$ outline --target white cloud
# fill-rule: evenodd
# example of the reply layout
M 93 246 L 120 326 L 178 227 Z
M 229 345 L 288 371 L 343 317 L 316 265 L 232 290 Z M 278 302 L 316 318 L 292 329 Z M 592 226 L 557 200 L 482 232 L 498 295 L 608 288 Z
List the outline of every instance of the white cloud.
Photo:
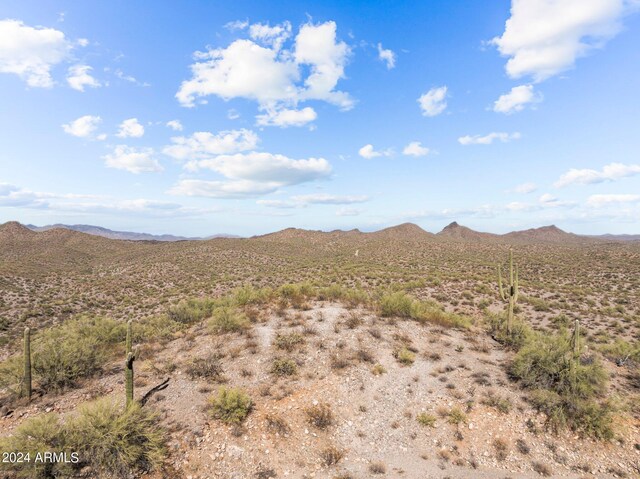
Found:
M 446 85 L 441 87 L 433 88 L 419 97 L 418 100 L 423 115 L 431 117 L 439 115 L 446 109 L 447 105 L 446 98 L 448 89 Z
M 154 152 L 152 148 L 137 148 L 124 145 L 117 145 L 112 153 L 104 156 L 103 157 L 107 166 L 112 168 L 125 170 L 136 174 L 144 172 L 158 172 L 164 170 L 159 163 L 153 156 Z
M 181 131 L 183 130 L 183 126 L 179 120 L 172 120 L 168 122 L 165 125 L 175 131 Z
M 187 168 L 191 171 L 197 171 L 203 169 L 208 169 L 221 174 L 227 178 L 234 180 L 244 180 L 276 184 L 282 186 L 293 185 L 328 177 L 331 172 L 331 167 L 327 160 L 320 158 L 312 158 L 295 160 L 280 154 L 274 154 L 266 152 L 249 152 L 247 153 L 238 153 L 231 155 L 220 155 L 212 158 L 192 161 L 187 164 Z
M 192 179 L 185 179 L 180 181 L 168 191 L 169 194 L 181 196 L 233 199 L 237 199 L 253 197 L 274 192 L 279 188 L 279 184 L 262 183 L 242 180 L 236 181 L 212 181 Z
M 503 56 L 509 57 L 506 66 L 507 74 L 514 79 L 529 75 L 537 82 L 555 75 L 572 67 L 577 58 L 585 55 L 595 48 L 600 48 L 621 30 L 621 17 L 628 11 L 638 5 L 637 0 L 512 0 L 510 18 L 506 21 L 504 34 L 491 40 Z
M 512 88 L 509 93 L 500 96 L 494 103 L 493 111 L 506 114 L 522 111 L 527 104 L 533 104 L 542 101 L 542 95 L 535 92 L 533 85 L 521 85 Z
M 558 181 L 553 184 L 557 187 L 563 187 L 572 184 L 591 184 L 611 181 L 640 174 L 640 164 L 632 164 L 612 163 L 604 166 L 602 170 L 586 169 L 571 169 L 560 177 Z
M 336 216 L 357 216 L 361 214 L 363 210 L 353 208 L 343 207 L 339 208 L 336 212 Z
M 164 148 L 162 152 L 178 160 L 187 161 L 204 159 L 215 155 L 228 154 L 255 149 L 259 140 L 258 136 L 252 131 L 245 129 L 224 131 L 214 134 L 210 132 L 197 132 L 188 137 L 175 137 L 170 140 L 174 143 Z
M 261 126 L 277 126 L 281 127 L 298 126 L 303 126 L 313 121 L 317 118 L 317 114 L 313 108 L 309 107 L 306 107 L 299 110 L 293 109 L 268 109 L 266 113 L 256 116 L 257 124 Z
M 511 191 L 516 193 L 525 194 L 531 193 L 537 190 L 537 185 L 533 183 L 530 182 L 526 183 L 520 184 L 513 188 Z
M 102 121 L 102 120 L 99 116 L 85 115 L 67 124 L 63 124 L 62 127 L 65 132 L 71 135 L 82 138 L 90 137 Z
M 420 142 L 415 141 L 409 143 L 403 150 L 403 154 L 405 155 L 417 157 L 423 157 L 428 155 L 430 151 L 429 148 L 422 146 Z
M 122 122 L 119 126 L 119 130 L 116 136 L 123 138 L 132 137 L 138 138 L 143 136 L 145 131 L 143 125 L 139 123 L 138 118 L 131 118 Z
M 198 99 L 204 103 L 203 97 L 215 95 L 227 100 L 234 98 L 245 98 L 256 101 L 262 110 L 290 108 L 305 100 L 321 100 L 337 105 L 343 109 L 350 109 L 354 102 L 347 93 L 335 89 L 338 82 L 343 77 L 350 50 L 346 43 L 336 40 L 336 23 L 331 21 L 321 24 L 306 24 L 301 26 L 290 50 L 281 47 L 288 36 L 286 24 L 274 27 L 256 24 L 249 28 L 251 39 L 238 39 L 225 48 L 209 49 L 205 52 L 198 52 L 194 55 L 196 62 L 191 65 L 192 79 L 183 81 L 175 97 L 183 106 L 192 107 Z
M 268 24 L 253 24 L 249 26 L 249 34 L 252 39 L 273 48 L 274 50 L 279 51 L 286 40 L 290 38 L 292 29 L 290 22 L 286 21 L 273 27 Z
M 9 73 L 18 75 L 21 79 L 25 80 L 29 86 L 36 87 L 49 88 L 53 86 L 54 82 L 51 76 L 51 69 L 56 65 L 66 60 L 74 45 L 66 39 L 64 33 L 53 28 L 31 27 L 18 20 L 6 19 L 0 21 L 0 73 Z
M 628 203 L 633 203 L 640 202 L 640 195 L 636 194 L 596 194 L 589 197 L 587 201 L 587 205 L 598 208 L 606 206 L 613 204 Z
M 227 118 L 231 120 L 234 120 L 240 118 L 240 114 L 237 110 L 233 109 L 229 109 L 227 113 Z
M 369 201 L 369 197 L 364 195 L 341 195 L 319 194 L 310 194 L 306 195 L 300 195 L 292 197 L 293 200 L 299 203 L 308 204 L 330 204 L 334 205 L 341 204 L 348 204 L 361 203 Z
M 310 194 L 306 195 L 298 195 L 294 196 L 289 200 L 259 200 L 255 203 L 272 208 L 285 209 L 300 208 L 304 208 L 311 204 L 330 205 L 337 205 L 361 203 L 369 201 L 370 197 L 363 195 L 341 195 L 319 194 Z
M 396 54 L 392 50 L 388 49 L 383 49 L 382 44 L 378 42 L 377 47 L 379 60 L 384 61 L 388 70 L 395 68 Z
M 359 155 L 366 159 L 371 159 L 376 157 L 387 156 L 391 156 L 394 152 L 390 149 L 382 151 L 376 151 L 372 144 L 367 144 L 359 149 Z
M 468 135 L 458 138 L 458 142 L 463 145 L 469 145 L 478 144 L 487 145 L 492 144 L 494 140 L 498 140 L 504 143 L 521 138 L 521 134 L 518 132 L 511 133 L 511 134 L 503 132 L 493 132 L 484 136 L 480 135 L 476 135 L 472 136 Z
M 74 65 L 68 69 L 67 80 L 70 87 L 83 93 L 86 87 L 96 88 L 101 86 L 101 83 L 90 74 L 92 67 L 85 65 Z

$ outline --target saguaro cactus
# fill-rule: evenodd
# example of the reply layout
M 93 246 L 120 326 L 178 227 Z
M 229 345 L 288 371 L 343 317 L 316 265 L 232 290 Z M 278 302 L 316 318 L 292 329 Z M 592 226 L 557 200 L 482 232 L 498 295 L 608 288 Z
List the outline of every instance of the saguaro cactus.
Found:
M 26 327 L 24 331 L 24 392 L 28 399 L 31 400 L 32 394 L 32 382 L 31 359 L 30 336 L 30 328 Z
M 518 268 L 516 264 L 514 269 L 512 249 L 509 252 L 509 283 L 505 289 L 503 286 L 502 273 L 500 264 L 498 267 L 498 279 L 500 296 L 503 301 L 508 302 L 507 331 L 511 335 L 512 329 L 515 305 L 518 299 L 519 292 L 518 283 Z
M 137 348 L 134 352 L 132 349 L 132 322 L 128 321 L 127 325 L 126 344 L 125 378 L 126 386 L 126 407 L 133 403 L 134 397 L 134 375 L 133 364 L 137 356 Z
M 571 344 L 575 358 L 580 355 L 580 343 L 579 345 L 580 337 L 580 323 L 578 319 L 575 320 L 574 329 L 571 338 Z

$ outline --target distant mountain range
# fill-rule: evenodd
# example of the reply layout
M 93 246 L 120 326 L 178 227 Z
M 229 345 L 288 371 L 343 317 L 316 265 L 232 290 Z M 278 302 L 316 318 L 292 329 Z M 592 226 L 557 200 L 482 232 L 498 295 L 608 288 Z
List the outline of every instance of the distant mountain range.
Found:
M 37 226 L 29 224 L 26 227 L 33 231 L 39 232 L 46 231 L 53 229 L 65 229 L 103 237 L 113 239 L 137 241 L 163 241 L 168 242 L 194 240 L 204 240 L 218 238 L 239 238 L 239 236 L 224 234 L 217 234 L 205 237 L 185 237 L 166 234 L 158 235 L 125 231 L 115 231 L 99 226 L 78 224 L 76 225 L 56 224 L 43 226 Z
M 373 232 L 363 232 L 357 229 L 347 230 L 336 230 L 327 232 L 294 228 L 289 228 L 269 234 L 251 237 L 254 239 L 272 241 L 302 240 L 314 243 L 329 241 L 356 239 L 397 241 L 449 240 L 467 242 L 534 243 L 582 243 L 605 242 L 640 242 L 640 235 L 615 235 L 611 234 L 599 235 L 579 235 L 567 232 L 553 225 L 500 234 L 475 231 L 456 222 L 452 222 L 436 234 L 428 232 L 413 223 L 406 223 Z M 67 230 L 117 240 L 170 242 L 185 241 L 200 241 L 217 238 L 241 238 L 233 235 L 219 234 L 204 237 L 187 237 L 171 235 L 160 235 L 112 230 L 94 225 L 71 225 L 57 224 L 38 227 L 33 225 L 24 226 L 16 222 L 9 222 L 0 226 L 0 232 L 15 238 L 28 233 Z

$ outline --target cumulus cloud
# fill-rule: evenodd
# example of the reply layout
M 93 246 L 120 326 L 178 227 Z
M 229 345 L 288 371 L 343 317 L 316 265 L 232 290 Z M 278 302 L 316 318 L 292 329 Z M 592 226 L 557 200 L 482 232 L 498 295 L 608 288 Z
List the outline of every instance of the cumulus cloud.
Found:
M 165 147 L 162 152 L 175 159 L 183 161 L 188 161 L 204 159 L 217 155 L 233 153 L 255 149 L 259 141 L 257 134 L 252 131 L 246 129 L 221 131 L 217 135 L 210 132 L 197 132 L 188 137 L 175 137 L 171 139 L 173 144 Z
M 263 183 L 252 181 L 213 181 L 193 179 L 185 179 L 180 181 L 168 191 L 169 194 L 181 196 L 201 197 L 231 199 L 239 199 L 253 197 L 274 192 L 279 188 L 279 184 Z
M 446 85 L 441 87 L 433 88 L 419 97 L 418 102 L 422 111 L 423 116 L 433 117 L 443 113 L 447 106 L 446 98 L 448 89 Z
M 197 100 L 204 103 L 207 96 L 214 95 L 226 100 L 234 98 L 244 98 L 256 101 L 261 110 L 288 110 L 305 100 L 321 100 L 337 105 L 344 110 L 353 107 L 353 101 L 348 93 L 336 90 L 337 82 L 344 77 L 344 71 L 350 52 L 346 43 L 337 40 L 335 22 L 330 21 L 320 24 L 306 24 L 301 26 L 290 49 L 282 47 L 291 34 L 290 24 L 286 23 L 275 27 L 259 24 L 249 26 L 250 39 L 238 39 L 225 48 L 208 49 L 204 52 L 195 52 L 195 62 L 191 66 L 192 78 L 183 81 L 175 97 L 184 106 L 193 107 Z
M 290 38 L 292 30 L 291 23 L 286 21 L 281 24 L 276 25 L 272 27 L 268 24 L 253 24 L 249 26 L 249 34 L 252 39 L 273 48 L 274 50 L 279 51 L 286 40 Z
M 226 179 L 213 181 L 197 179 L 188 179 L 182 180 L 170 190 L 170 194 L 224 198 L 230 198 L 253 197 L 274 192 L 283 187 L 328 178 L 332 170 L 331 166 L 328 161 L 322 158 L 292 159 L 284 155 L 253 151 L 243 153 L 223 154 L 191 160 L 184 166 L 188 171 L 195 172 L 203 170 L 209 170 L 222 175 Z
M 117 145 L 114 149 L 112 153 L 103 156 L 106 166 L 117 169 L 125 170 L 135 174 L 146 172 L 158 172 L 163 170 L 157 159 L 154 158 L 154 150 L 151 148 L 137 148 L 124 145 Z
M 612 204 L 633 203 L 640 202 L 640 195 L 636 194 L 597 194 L 595 195 L 591 195 L 587 200 L 587 205 L 597 208 L 608 206 Z
M 167 121 L 166 125 L 169 129 L 170 128 L 175 131 L 181 131 L 183 130 L 183 126 L 179 120 L 172 120 L 168 122 Z
M 557 187 L 562 187 L 573 184 L 590 184 L 614 181 L 622 178 L 629 177 L 640 174 L 640 164 L 633 164 L 611 163 L 603 167 L 602 170 L 586 169 L 571 169 L 562 175 L 553 185 Z
M 493 111 L 506 114 L 522 111 L 528 104 L 534 104 L 542 101 L 542 95 L 535 92 L 533 85 L 521 85 L 512 88 L 509 93 L 502 95 L 494 102 Z
M 483 136 L 481 135 L 476 135 L 472 136 L 468 135 L 458 138 L 458 142 L 463 145 L 472 145 L 476 144 L 487 145 L 492 144 L 496 140 L 504 143 L 521 138 L 521 134 L 518 132 L 511 133 L 499 132 L 493 132 Z
M 27 26 L 21 21 L 10 19 L 0 20 L 0 73 L 9 73 L 17 75 L 32 87 L 51 88 L 54 83 L 51 73 L 52 68 L 67 59 L 70 52 L 74 47 L 73 43 L 67 40 L 63 32 L 52 28 L 36 27 Z
M 278 184 L 278 186 L 285 186 L 297 184 L 328 177 L 331 172 L 331 166 L 325 158 L 292 159 L 284 155 L 265 152 L 249 152 L 247 153 L 238 153 L 231 155 L 221 155 L 207 159 L 192 161 L 187 166 L 190 171 L 195 171 L 203 169 L 208 169 L 221 174 L 227 178 L 235 180 L 245 180 L 268 183 Z
M 145 131 L 144 126 L 140 124 L 137 118 L 131 118 L 123 121 L 119 126 L 119 130 L 116 136 L 123 138 L 132 137 L 138 138 L 143 136 Z
M 285 128 L 291 126 L 303 126 L 313 121 L 317 118 L 317 114 L 313 108 L 309 107 L 306 107 L 299 110 L 282 108 L 283 109 L 268 109 L 265 114 L 256 115 L 257 124 L 261 126 L 277 126 Z
M 396 55 L 392 50 L 383 48 L 381 43 L 377 43 L 378 56 L 379 60 L 383 61 L 386 65 L 387 69 L 392 69 L 395 67 Z
M 90 74 L 92 67 L 85 65 L 74 65 L 68 69 L 67 82 L 71 88 L 84 93 L 86 87 L 96 88 L 101 86 L 101 83 Z
M 415 141 L 410 143 L 406 146 L 405 146 L 402 153 L 407 156 L 422 157 L 427 156 L 430 152 L 429 148 L 422 146 L 420 142 Z
M 382 151 L 376 151 L 372 144 L 367 144 L 359 149 L 359 155 L 366 159 L 371 159 L 376 157 L 387 156 L 391 156 L 394 152 L 390 149 Z
M 584 56 L 594 49 L 601 47 L 621 30 L 621 19 L 625 13 L 638 6 L 637 0 L 564 0 L 560 1 L 540 0 L 512 0 L 510 17 L 506 22 L 503 34 L 491 40 L 503 56 L 509 57 L 506 66 L 506 72 L 512 79 L 530 75 L 535 81 L 541 81 L 573 67 L 577 58 Z
M 67 133 L 74 136 L 82 138 L 87 138 L 91 136 L 93 132 L 97 129 L 102 120 L 99 116 L 85 115 L 69 123 L 62 125 L 63 130 Z
M 523 183 L 518 185 L 511 190 L 511 192 L 523 194 L 526 194 L 534 192 L 537 190 L 537 185 L 533 183 L 529 182 L 525 183 Z

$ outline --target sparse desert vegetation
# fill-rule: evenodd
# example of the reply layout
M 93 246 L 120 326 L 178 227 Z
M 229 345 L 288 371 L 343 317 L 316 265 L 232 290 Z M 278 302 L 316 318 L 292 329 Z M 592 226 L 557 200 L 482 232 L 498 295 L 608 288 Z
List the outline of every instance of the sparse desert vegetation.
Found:
M 636 243 L 589 241 L 471 241 L 432 235 L 407 225 L 378 233 L 285 231 L 264 237 L 171 243 L 140 243 L 109 240 L 68 231 L 24 232 L 18 224 L 0 226 L 0 327 L 2 342 L 0 369 L 0 442 L 2 450 L 75 450 L 82 456 L 80 462 L 37 467 L 12 465 L 6 477 L 108 477 L 227 477 L 233 473 L 246 477 L 419 477 L 425 469 L 440 477 L 534 477 L 545 476 L 632 477 L 639 474 L 640 400 L 640 246 Z M 497 264 L 503 264 L 503 288 L 511 288 L 507 263 L 510 247 L 517 265 L 519 297 L 511 306 L 499 292 Z M 135 354 L 132 379 L 135 402 L 125 406 L 126 336 L 129 319 Z M 24 328 L 29 326 L 32 397 L 27 399 Z

